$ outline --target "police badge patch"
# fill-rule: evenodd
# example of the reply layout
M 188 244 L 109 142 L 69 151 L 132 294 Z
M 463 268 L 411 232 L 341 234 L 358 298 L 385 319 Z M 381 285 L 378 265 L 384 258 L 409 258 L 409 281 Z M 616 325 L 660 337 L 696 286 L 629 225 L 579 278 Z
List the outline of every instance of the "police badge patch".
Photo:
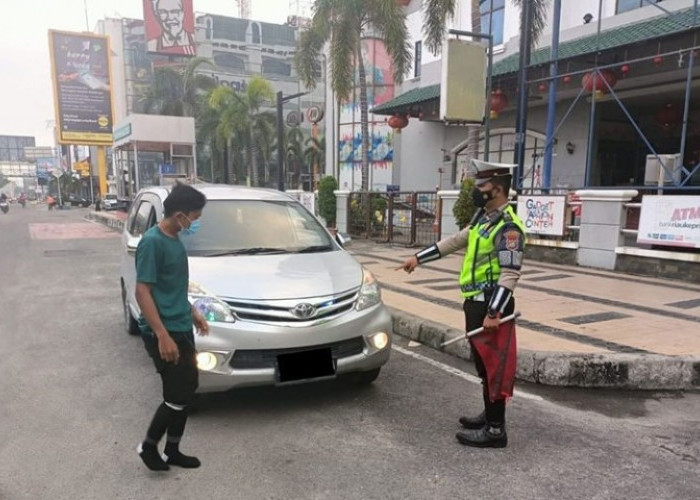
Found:
M 510 230 L 504 233 L 505 243 L 505 248 L 510 251 L 518 251 L 521 247 L 521 240 L 522 236 L 520 232 L 516 230 Z

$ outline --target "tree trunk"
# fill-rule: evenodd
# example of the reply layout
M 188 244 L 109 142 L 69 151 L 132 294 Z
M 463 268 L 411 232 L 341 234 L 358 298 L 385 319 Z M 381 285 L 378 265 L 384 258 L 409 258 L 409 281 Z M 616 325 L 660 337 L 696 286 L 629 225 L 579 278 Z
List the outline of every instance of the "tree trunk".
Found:
M 223 164 L 224 184 L 230 184 L 231 178 L 231 168 L 230 164 L 231 154 L 230 155 L 231 142 L 228 138 L 224 147 L 223 156 Z
M 359 79 L 360 93 L 361 130 L 362 150 L 361 175 L 361 189 L 364 193 L 369 191 L 369 150 L 370 140 L 369 136 L 368 113 L 367 80 L 360 42 L 357 49 L 357 59 Z
M 468 143 L 467 152 L 467 174 L 469 173 L 470 167 L 470 159 L 478 157 L 479 145 L 479 137 L 481 129 L 481 126 L 468 126 L 467 145 Z M 471 0 L 471 8 L 472 32 L 477 33 L 481 33 L 481 29 L 480 4 L 479 0 Z M 487 101 L 491 97 L 487 96 Z

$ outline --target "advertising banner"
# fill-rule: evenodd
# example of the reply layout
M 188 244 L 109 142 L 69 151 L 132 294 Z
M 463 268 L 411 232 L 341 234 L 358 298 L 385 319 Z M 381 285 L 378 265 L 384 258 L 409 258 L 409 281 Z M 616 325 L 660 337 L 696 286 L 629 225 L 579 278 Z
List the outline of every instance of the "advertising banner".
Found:
M 111 93 L 110 49 L 107 37 L 93 34 L 73 33 L 50 30 L 49 37 L 57 128 L 57 139 L 60 144 L 112 145 L 113 115 Z
M 56 168 L 57 163 L 56 158 L 52 157 L 46 157 L 42 158 L 37 158 L 36 163 L 36 167 L 37 179 L 48 180 L 50 176 L 52 171 Z
M 517 214 L 522 221 L 528 234 L 548 235 L 561 236 L 564 234 L 564 224 L 566 204 L 566 196 L 531 196 L 521 195 L 518 198 L 517 209 Z
M 645 196 L 643 198 L 637 238 L 637 243 L 694 248 L 700 248 L 700 196 L 656 196 Z
M 170 55 L 195 56 L 195 24 L 193 11 L 192 0 L 143 0 L 145 26 L 148 52 Z

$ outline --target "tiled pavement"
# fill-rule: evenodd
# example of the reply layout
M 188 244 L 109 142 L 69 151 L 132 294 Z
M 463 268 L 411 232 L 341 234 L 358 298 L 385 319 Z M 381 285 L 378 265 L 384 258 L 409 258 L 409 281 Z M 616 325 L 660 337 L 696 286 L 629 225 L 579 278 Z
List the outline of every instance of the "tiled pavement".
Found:
M 568 353 L 639 353 L 678 356 L 700 356 L 700 285 L 635 276 L 599 270 L 551 264 L 525 260 L 523 275 L 516 290 L 516 307 L 523 315 L 518 321 L 518 347 L 534 351 L 554 351 Z M 356 240 L 347 249 L 381 281 L 384 301 L 390 307 L 457 329 L 465 328 L 457 281 L 463 258 L 463 253 L 456 253 L 420 267 L 411 275 L 396 269 L 409 256 L 417 250 Z

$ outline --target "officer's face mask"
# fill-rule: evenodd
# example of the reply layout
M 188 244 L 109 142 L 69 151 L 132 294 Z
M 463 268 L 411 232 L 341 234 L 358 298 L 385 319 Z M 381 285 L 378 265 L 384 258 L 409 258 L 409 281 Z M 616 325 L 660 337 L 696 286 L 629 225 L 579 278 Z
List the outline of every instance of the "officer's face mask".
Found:
M 493 193 L 493 189 L 486 191 L 481 191 L 478 187 L 474 187 L 472 193 L 472 197 L 475 207 L 480 208 L 484 208 L 490 200 L 494 199 Z

